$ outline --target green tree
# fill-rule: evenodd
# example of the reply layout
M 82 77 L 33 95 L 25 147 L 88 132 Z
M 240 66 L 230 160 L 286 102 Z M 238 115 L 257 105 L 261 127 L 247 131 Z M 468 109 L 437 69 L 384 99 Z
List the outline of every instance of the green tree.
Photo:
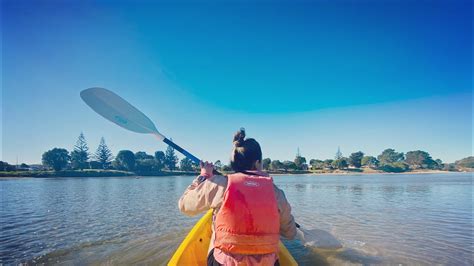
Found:
M 266 158 L 262 160 L 262 167 L 264 170 L 268 170 L 270 169 L 270 165 L 272 161 L 271 160 L 270 158 Z
M 71 160 L 71 167 L 74 169 L 78 169 L 82 170 L 87 167 L 88 162 L 84 162 L 83 160 L 84 156 L 84 153 L 73 150 L 70 154 Z
M 219 171 L 220 170 L 222 169 L 223 165 L 220 160 L 218 160 L 214 162 L 214 168 Z
M 191 161 L 192 169 L 192 171 L 196 172 L 200 172 L 200 164 L 198 163 L 193 162 L 195 161 Z M 220 170 L 222 170 L 223 169 L 225 165 L 221 165 Z
M 312 169 L 323 169 L 324 167 L 324 162 L 321 160 L 315 159 L 311 159 L 309 163 L 310 164 Z
M 361 163 L 363 156 L 364 158 L 364 153 L 360 151 L 359 151 L 351 154 L 349 158 L 349 163 L 353 166 L 357 168 L 359 168 L 361 167 Z
M 348 163 L 346 158 L 342 157 L 342 158 L 334 160 L 332 163 L 332 166 L 335 168 L 340 169 L 344 169 L 348 167 Z
M 103 169 L 107 169 L 113 159 L 113 157 L 112 153 L 108 147 L 105 142 L 105 139 L 102 137 L 100 141 L 100 143 L 95 153 L 95 158 L 101 165 Z
M 340 151 L 340 147 L 338 147 L 338 149 L 336 153 L 335 158 L 337 160 L 342 158 L 343 156 L 342 152 Z
M 7 171 L 7 169 L 10 165 L 6 162 L 2 161 L 0 161 L 0 171 Z
M 83 170 L 83 169 L 88 167 L 89 155 L 89 149 L 83 133 L 81 132 L 79 136 L 73 151 L 71 153 L 71 160 L 72 168 L 74 169 L 78 169 Z
M 153 159 L 155 158 L 151 155 L 148 155 L 147 153 L 143 151 L 140 151 L 135 153 L 135 159 L 138 160 Z
M 405 162 L 397 161 L 399 162 L 395 162 L 382 165 L 379 169 L 380 169 L 385 172 L 404 172 L 408 170 L 409 168 L 408 164 L 404 163 Z
M 149 159 L 145 159 L 135 160 L 135 171 L 140 172 L 146 172 L 159 171 L 158 167 L 157 166 L 156 160 L 152 157 L 154 159 L 147 158 Z
M 193 171 L 193 162 L 188 158 L 187 157 L 183 158 L 180 162 L 180 170 L 183 171 Z
M 89 163 L 91 169 L 103 169 L 101 163 L 97 161 L 93 160 L 92 159 Z M 113 164 L 114 162 L 114 167 L 117 169 L 121 169 L 118 167 L 116 167 L 115 162 L 114 160 Z
M 140 172 L 144 172 L 159 171 L 158 165 L 154 157 L 155 156 L 149 155 L 144 151 L 140 151 L 135 153 L 135 171 Z
M 371 156 L 364 156 L 361 161 L 361 164 L 364 166 L 371 167 L 369 168 L 374 168 L 378 167 L 379 162 L 375 157 Z
M 231 166 L 226 164 L 227 165 L 223 165 L 221 169 L 222 169 L 222 171 L 228 172 L 232 171 L 232 170 Z
M 155 157 L 156 165 L 159 171 L 160 171 L 164 168 L 165 164 L 165 153 L 162 151 L 156 151 L 155 153 Z
M 122 150 L 116 155 L 114 166 L 115 164 L 118 169 L 128 170 L 129 171 L 134 171 L 136 166 L 136 161 L 135 156 L 133 152 L 129 150 Z
M 326 159 L 325 161 L 324 159 L 324 168 L 328 168 L 332 169 L 333 168 L 332 164 L 333 165 L 334 160 L 330 159 Z
M 10 165 L 9 163 L 2 161 L 0 161 L 0 171 L 14 171 L 16 170 L 16 166 Z
M 56 171 L 59 171 L 66 167 L 70 159 L 70 157 L 69 153 L 66 149 L 60 148 L 54 148 L 42 154 L 42 162 L 43 164 L 52 168 Z
M 400 162 L 404 160 L 404 155 L 405 154 L 396 152 L 394 151 L 396 150 L 388 148 L 390 149 L 385 149 L 377 158 L 382 166 L 386 164 L 392 164 L 390 163 Z
M 443 166 L 443 170 L 448 171 L 457 171 L 457 169 L 455 163 L 445 163 Z
M 291 170 L 295 170 L 297 169 L 297 165 L 294 162 L 290 161 L 285 161 L 281 164 L 283 165 L 283 169 L 286 171 Z
M 173 148 L 170 146 L 169 145 L 165 153 L 164 163 L 168 170 L 172 171 L 176 169 L 176 165 L 178 161 L 178 157 L 175 154 L 174 148 Z
M 270 165 L 270 168 L 275 171 L 282 169 L 283 169 L 283 163 L 282 163 L 278 160 L 273 160 Z
M 306 158 L 299 155 L 297 155 L 294 160 L 294 161 L 296 168 L 297 169 L 302 170 L 304 166 L 306 163 Z
M 429 154 L 428 152 L 419 150 L 415 150 L 417 151 L 410 151 L 406 153 L 406 157 L 405 161 L 410 167 L 414 169 L 421 168 L 432 168 L 436 163 Z

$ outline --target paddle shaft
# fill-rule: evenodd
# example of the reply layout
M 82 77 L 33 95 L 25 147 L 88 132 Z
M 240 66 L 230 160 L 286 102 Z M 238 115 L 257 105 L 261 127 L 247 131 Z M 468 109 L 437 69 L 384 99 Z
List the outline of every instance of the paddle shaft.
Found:
M 185 156 L 190 159 L 195 163 L 199 165 L 201 161 L 200 159 L 190 153 L 186 150 L 181 147 L 169 139 L 165 137 L 163 140 L 163 142 L 167 144 Z M 222 174 L 218 171 L 214 169 L 213 173 L 217 175 L 221 175 Z
M 173 142 L 169 139 L 165 137 L 163 140 L 163 142 L 167 144 L 185 156 L 193 161 L 194 163 L 198 164 L 202 161 L 196 157 L 178 145 Z

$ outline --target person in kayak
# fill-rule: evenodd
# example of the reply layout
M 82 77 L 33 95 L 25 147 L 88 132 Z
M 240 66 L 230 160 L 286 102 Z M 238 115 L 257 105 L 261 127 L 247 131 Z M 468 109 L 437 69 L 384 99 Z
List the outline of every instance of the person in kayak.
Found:
M 280 235 L 288 239 L 293 239 L 297 233 L 294 218 L 291 214 L 291 207 L 286 198 L 284 192 L 275 185 L 271 177 L 266 173 L 262 171 L 262 153 L 259 143 L 254 139 L 245 137 L 245 131 L 242 127 L 234 136 L 231 160 L 231 166 L 235 173 L 225 176 L 213 174 L 214 168 L 212 163 L 201 162 L 201 173 L 186 190 L 179 200 L 179 210 L 187 215 L 192 216 L 210 209 L 214 209 L 213 220 L 213 232 L 208 255 L 208 265 L 278 265 L 278 245 Z

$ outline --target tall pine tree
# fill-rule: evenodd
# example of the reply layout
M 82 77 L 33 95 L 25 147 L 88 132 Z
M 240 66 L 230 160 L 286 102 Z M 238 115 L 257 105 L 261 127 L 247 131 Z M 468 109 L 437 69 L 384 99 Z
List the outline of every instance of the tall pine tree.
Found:
M 109 166 L 113 158 L 112 152 L 110 150 L 107 146 L 105 142 L 105 139 L 102 137 L 99 145 L 97 149 L 95 154 L 95 158 L 100 164 L 103 169 L 107 169 Z
M 176 169 L 176 165 L 178 161 L 178 158 L 175 154 L 174 149 L 170 146 L 167 147 L 165 154 L 164 163 L 168 170 L 172 171 Z
M 81 169 L 88 168 L 89 155 L 89 149 L 83 133 L 81 132 L 79 136 L 73 151 L 71 153 L 71 159 L 72 167 L 75 169 Z
M 335 157 L 336 160 L 342 159 L 343 155 L 341 151 L 340 152 L 340 148 L 339 146 L 336 154 Z

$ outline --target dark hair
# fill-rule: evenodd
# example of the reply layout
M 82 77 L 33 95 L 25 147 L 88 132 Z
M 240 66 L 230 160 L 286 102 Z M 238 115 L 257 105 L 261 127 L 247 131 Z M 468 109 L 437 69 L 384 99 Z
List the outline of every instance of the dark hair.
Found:
M 234 171 L 239 172 L 239 171 L 252 170 L 254 166 L 256 161 L 262 161 L 262 152 L 259 143 L 255 139 L 251 138 L 245 139 L 245 130 L 246 129 L 242 128 L 235 133 L 233 140 L 233 149 L 231 159 L 231 166 Z

